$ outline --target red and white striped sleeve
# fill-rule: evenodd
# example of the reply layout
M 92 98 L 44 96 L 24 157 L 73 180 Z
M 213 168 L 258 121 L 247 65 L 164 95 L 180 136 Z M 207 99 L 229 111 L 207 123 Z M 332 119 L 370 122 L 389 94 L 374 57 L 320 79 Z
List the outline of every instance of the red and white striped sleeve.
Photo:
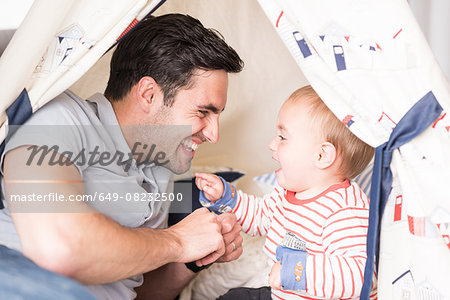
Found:
M 244 232 L 253 236 L 258 235 L 263 236 L 267 234 L 274 213 L 277 200 L 283 191 L 280 187 L 275 187 L 271 193 L 263 196 L 264 197 L 258 197 L 254 195 L 250 195 L 238 190 L 238 195 L 236 204 L 232 211 L 237 216 L 237 222 L 240 223 Z
M 330 298 L 349 298 L 358 297 L 362 287 L 364 269 L 367 257 L 366 252 L 366 238 L 368 226 L 368 207 L 352 207 L 344 206 L 343 208 L 336 211 L 328 218 L 323 228 L 322 237 L 324 252 L 312 255 L 308 255 L 307 268 L 307 293 L 321 297 Z

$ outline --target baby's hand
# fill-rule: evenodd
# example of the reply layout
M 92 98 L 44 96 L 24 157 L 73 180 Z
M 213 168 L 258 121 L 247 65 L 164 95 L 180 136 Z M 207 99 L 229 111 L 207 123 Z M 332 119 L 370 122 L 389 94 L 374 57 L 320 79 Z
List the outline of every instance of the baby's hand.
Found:
M 282 262 L 278 261 L 273 266 L 269 275 L 269 284 L 271 288 L 279 290 L 282 289 L 281 282 L 281 263 Z
M 196 177 L 195 182 L 198 188 L 203 191 L 205 196 L 209 201 L 214 202 L 221 198 L 224 191 L 224 187 L 222 182 L 220 178 L 214 174 L 200 173 L 195 174 Z

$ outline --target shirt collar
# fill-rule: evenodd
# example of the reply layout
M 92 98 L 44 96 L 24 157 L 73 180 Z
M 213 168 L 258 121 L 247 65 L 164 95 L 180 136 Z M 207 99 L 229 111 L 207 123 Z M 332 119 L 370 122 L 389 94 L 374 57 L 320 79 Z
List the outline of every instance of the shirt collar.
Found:
M 286 190 L 285 191 L 285 196 L 286 200 L 292 204 L 297 205 L 299 205 L 309 203 L 314 201 L 325 195 L 330 192 L 336 190 L 343 188 L 347 188 L 351 185 L 348 179 L 346 179 L 346 180 L 340 183 L 334 184 L 329 187 L 325 190 L 323 191 L 319 194 L 311 198 L 305 199 L 300 199 L 296 198 L 296 193 L 292 191 Z
M 130 158 L 131 150 L 124 137 L 119 124 L 114 110 L 110 102 L 104 95 L 100 93 L 97 93 L 86 99 L 93 104 L 95 112 L 104 127 L 111 137 L 117 151 L 124 153 L 121 163 L 135 163 L 134 159 Z

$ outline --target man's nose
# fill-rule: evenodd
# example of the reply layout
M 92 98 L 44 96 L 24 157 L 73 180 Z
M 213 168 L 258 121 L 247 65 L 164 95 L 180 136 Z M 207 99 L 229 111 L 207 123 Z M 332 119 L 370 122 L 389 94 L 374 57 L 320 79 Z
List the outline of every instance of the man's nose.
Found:
M 203 133 L 207 140 L 211 143 L 217 143 L 219 139 L 219 117 L 217 116 L 213 116 L 208 122 L 207 126 L 204 128 Z

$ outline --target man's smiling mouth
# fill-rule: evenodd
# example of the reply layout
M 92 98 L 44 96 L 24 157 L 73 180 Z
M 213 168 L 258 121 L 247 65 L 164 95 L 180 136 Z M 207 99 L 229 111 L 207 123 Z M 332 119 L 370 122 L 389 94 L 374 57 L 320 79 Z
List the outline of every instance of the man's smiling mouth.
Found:
M 186 139 L 181 142 L 181 143 L 185 148 L 186 150 L 190 151 L 194 151 L 198 148 L 198 144 L 194 142 L 190 139 Z

